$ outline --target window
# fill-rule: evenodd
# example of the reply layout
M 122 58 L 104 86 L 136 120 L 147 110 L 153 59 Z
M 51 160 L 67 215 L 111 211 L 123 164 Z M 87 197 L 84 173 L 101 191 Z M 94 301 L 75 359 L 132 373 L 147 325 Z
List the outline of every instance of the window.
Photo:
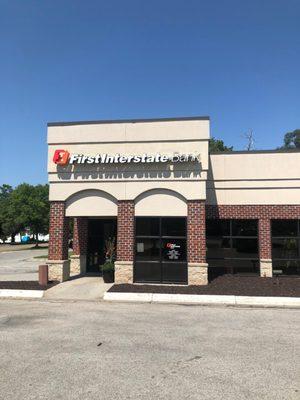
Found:
M 134 272 L 134 278 L 135 282 L 152 282 L 175 283 L 186 283 L 187 281 L 186 218 L 180 217 L 136 217 L 135 263 Z
M 272 220 L 272 257 L 273 273 L 283 275 L 300 275 L 300 231 L 299 220 Z
M 212 274 L 216 275 L 224 273 L 259 273 L 258 238 L 258 220 L 222 220 L 206 220 L 207 249 L 207 258 Z
M 164 237 L 185 237 L 186 235 L 186 222 L 185 218 L 175 218 L 172 217 L 168 218 L 162 218 L 161 223 L 162 221 L 161 229 L 163 238 Z
M 160 228 L 160 222 L 159 218 L 136 218 L 136 235 L 139 236 L 159 236 Z

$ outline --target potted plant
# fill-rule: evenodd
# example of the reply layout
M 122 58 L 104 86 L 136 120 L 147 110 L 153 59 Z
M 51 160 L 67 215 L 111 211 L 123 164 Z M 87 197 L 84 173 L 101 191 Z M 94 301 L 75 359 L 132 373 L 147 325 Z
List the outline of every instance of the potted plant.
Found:
M 114 272 L 115 268 L 114 265 L 116 249 L 115 242 L 115 238 L 109 238 L 109 239 L 105 241 L 105 262 L 102 266 L 102 273 L 103 279 L 105 283 L 110 283 L 114 282 Z
M 103 279 L 105 283 L 113 283 L 114 281 L 114 263 L 110 262 L 104 262 L 106 263 L 102 265 L 102 273 Z

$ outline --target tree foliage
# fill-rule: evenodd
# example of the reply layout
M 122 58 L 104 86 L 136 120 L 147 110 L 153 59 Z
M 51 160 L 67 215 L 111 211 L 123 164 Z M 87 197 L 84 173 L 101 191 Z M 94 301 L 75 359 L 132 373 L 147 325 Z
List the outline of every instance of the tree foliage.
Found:
M 297 129 L 291 132 L 287 132 L 284 137 L 284 144 L 282 148 L 286 149 L 290 149 L 295 148 L 300 149 L 300 129 Z
M 8 213 L 9 205 L 9 200 L 13 189 L 10 185 L 4 184 L 0 186 L 0 239 L 5 240 L 7 236 L 8 221 L 9 217 Z
M 48 185 L 38 185 L 34 186 L 26 183 L 22 183 L 13 190 L 9 185 L 4 185 L 0 186 L 0 231 L 2 240 L 10 235 L 13 241 L 14 236 L 26 229 L 29 229 L 31 233 L 35 235 L 37 239 L 39 233 L 44 234 L 48 232 L 49 218 L 49 207 L 48 194 L 49 190 Z
M 224 144 L 223 140 L 217 139 L 213 137 L 212 137 L 209 142 L 209 151 L 212 152 L 216 152 L 231 151 L 233 150 L 233 146 L 229 147 Z

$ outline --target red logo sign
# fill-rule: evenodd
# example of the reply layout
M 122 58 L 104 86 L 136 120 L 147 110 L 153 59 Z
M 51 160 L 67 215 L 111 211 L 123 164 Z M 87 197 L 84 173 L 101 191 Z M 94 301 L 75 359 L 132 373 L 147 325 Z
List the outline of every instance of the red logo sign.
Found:
M 70 154 L 68 151 L 64 150 L 55 150 L 55 152 L 53 158 L 53 162 L 58 165 L 66 165 L 69 159 Z

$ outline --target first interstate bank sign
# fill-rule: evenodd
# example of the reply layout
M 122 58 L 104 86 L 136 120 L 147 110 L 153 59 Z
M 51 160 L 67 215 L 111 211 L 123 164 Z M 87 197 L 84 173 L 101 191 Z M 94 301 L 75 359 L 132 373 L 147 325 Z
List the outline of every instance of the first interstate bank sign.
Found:
M 169 162 L 173 163 L 190 162 L 200 162 L 200 154 L 185 154 L 175 153 L 172 155 L 163 155 L 158 153 L 154 155 L 143 154 L 141 155 L 127 155 L 115 154 L 117 155 L 102 154 L 92 155 L 94 156 L 79 154 L 72 154 L 65 150 L 58 149 L 54 151 L 53 162 L 58 165 L 77 164 L 95 164 L 136 163 L 164 163 Z

